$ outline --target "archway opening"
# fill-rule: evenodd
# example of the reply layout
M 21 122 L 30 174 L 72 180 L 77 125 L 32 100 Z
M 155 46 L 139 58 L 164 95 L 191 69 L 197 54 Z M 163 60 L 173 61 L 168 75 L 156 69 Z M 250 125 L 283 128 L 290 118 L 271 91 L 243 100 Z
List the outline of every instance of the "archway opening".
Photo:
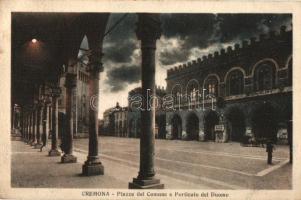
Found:
M 129 137 L 135 137 L 135 123 L 134 119 L 131 119 L 129 122 Z
M 165 139 L 166 137 L 166 120 L 165 115 L 158 115 L 160 116 L 156 116 L 156 123 L 158 127 L 158 138 L 161 139 Z
M 272 104 L 267 102 L 264 102 L 256 107 L 253 111 L 252 118 L 252 130 L 256 139 L 259 140 L 264 140 L 269 139 L 273 141 L 273 142 L 277 142 L 277 137 L 278 125 L 279 117 L 277 114 L 276 110 Z
M 188 116 L 187 121 L 186 129 L 187 135 L 187 139 L 190 140 L 198 140 L 199 138 L 199 120 L 198 116 L 194 113 L 192 113 Z
M 181 139 L 182 137 L 182 121 L 180 116 L 178 115 L 174 115 L 171 121 L 171 125 L 172 125 L 171 131 L 172 139 Z
M 231 107 L 226 114 L 226 118 L 228 123 L 227 130 L 229 136 L 229 140 L 234 141 L 242 141 L 243 137 L 245 134 L 246 127 L 245 122 L 245 116 L 243 112 L 240 108 L 236 107 Z
M 219 119 L 218 115 L 215 111 L 211 110 L 205 115 L 204 120 L 204 128 L 205 136 L 205 140 L 215 140 L 215 130 L 214 132 L 215 125 L 217 125 L 219 121 Z

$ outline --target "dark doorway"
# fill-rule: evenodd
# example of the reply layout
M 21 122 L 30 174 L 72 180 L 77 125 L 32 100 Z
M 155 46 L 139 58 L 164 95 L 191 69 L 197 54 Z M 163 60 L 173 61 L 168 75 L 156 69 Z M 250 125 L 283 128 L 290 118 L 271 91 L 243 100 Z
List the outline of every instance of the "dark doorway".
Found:
M 178 115 L 174 115 L 171 121 L 171 125 L 172 127 L 171 129 L 172 139 L 181 139 L 182 137 L 182 121 L 180 116 Z
M 198 116 L 194 113 L 193 113 L 189 114 L 189 115 L 187 119 L 187 127 L 186 125 L 187 139 L 190 140 L 198 140 L 199 138 L 199 120 Z
M 245 116 L 243 112 L 240 108 L 236 107 L 231 107 L 226 114 L 228 129 L 227 131 L 229 136 L 229 140 L 233 141 L 237 141 L 241 142 L 245 133 L 246 128 L 245 121 Z
M 204 126 L 205 136 L 205 140 L 215 140 L 215 130 L 214 132 L 215 125 L 217 125 L 219 121 L 218 114 L 214 111 L 211 110 L 205 115 L 204 120 Z

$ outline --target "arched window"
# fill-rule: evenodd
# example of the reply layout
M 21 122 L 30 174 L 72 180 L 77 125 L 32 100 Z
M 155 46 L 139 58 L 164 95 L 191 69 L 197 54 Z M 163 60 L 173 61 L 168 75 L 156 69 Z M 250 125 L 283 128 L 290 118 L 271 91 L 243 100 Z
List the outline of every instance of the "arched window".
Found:
M 206 95 L 209 94 L 211 94 L 215 96 L 216 98 L 218 95 L 218 80 L 215 76 L 211 76 L 209 77 L 208 77 L 205 83 L 204 87 L 206 90 Z
M 172 89 L 171 92 L 174 100 L 174 104 L 176 105 L 180 103 L 181 101 L 182 89 L 181 85 L 177 84 L 175 84 Z
M 195 102 L 197 98 L 196 96 L 197 94 L 196 88 L 193 88 L 191 92 L 190 93 L 190 97 L 192 102 Z
M 230 95 L 235 95 L 242 94 L 244 90 L 244 77 L 243 73 L 239 70 L 235 70 L 231 72 L 230 73 L 227 78 L 227 94 Z
M 269 90 L 273 88 L 275 84 L 275 70 L 274 66 L 269 63 L 263 63 L 256 67 L 254 77 L 254 90 L 257 91 L 265 90 Z
M 193 79 L 191 80 L 187 83 L 186 90 L 186 94 L 188 99 L 186 100 L 190 100 L 190 102 L 196 103 L 197 99 L 198 101 L 199 89 L 199 84 L 197 80 Z

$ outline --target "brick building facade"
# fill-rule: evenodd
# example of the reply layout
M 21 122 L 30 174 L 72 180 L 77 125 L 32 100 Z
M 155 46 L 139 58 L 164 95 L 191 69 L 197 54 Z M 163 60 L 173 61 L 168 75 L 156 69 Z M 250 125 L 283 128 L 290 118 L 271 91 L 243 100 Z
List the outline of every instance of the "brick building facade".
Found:
M 224 141 L 232 140 L 235 141 L 240 141 L 246 133 L 255 135 L 268 134 L 269 131 L 264 131 L 264 123 L 268 123 L 277 130 L 286 128 L 287 121 L 292 119 L 292 31 L 283 26 L 278 33 L 272 32 L 268 35 L 261 34 L 258 39 L 252 36 L 249 41 L 245 40 L 240 44 L 235 44 L 234 48 L 230 46 L 217 52 L 178 66 L 167 71 L 167 94 L 172 95 L 174 104 L 172 109 L 166 111 L 166 120 L 167 138 L 178 139 L 205 140 L 217 140 L 214 129 L 216 125 L 222 123 L 225 128 L 226 137 Z

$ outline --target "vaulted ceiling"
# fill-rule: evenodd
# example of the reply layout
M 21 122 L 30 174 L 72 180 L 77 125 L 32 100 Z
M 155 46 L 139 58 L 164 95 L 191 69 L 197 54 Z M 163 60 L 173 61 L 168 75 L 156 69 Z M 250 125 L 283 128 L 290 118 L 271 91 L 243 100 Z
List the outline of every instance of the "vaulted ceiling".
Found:
M 62 72 L 63 68 L 63 64 L 67 64 L 69 59 L 77 57 L 81 41 L 86 34 L 97 33 L 101 38 L 104 33 L 109 15 L 108 13 L 21 13 L 23 12 L 12 13 L 12 70 L 12 102 L 22 105 L 28 104 L 33 101 L 34 93 L 38 85 L 46 81 L 51 82 L 57 82 L 59 76 Z M 101 39 L 96 42 L 102 41 Z

